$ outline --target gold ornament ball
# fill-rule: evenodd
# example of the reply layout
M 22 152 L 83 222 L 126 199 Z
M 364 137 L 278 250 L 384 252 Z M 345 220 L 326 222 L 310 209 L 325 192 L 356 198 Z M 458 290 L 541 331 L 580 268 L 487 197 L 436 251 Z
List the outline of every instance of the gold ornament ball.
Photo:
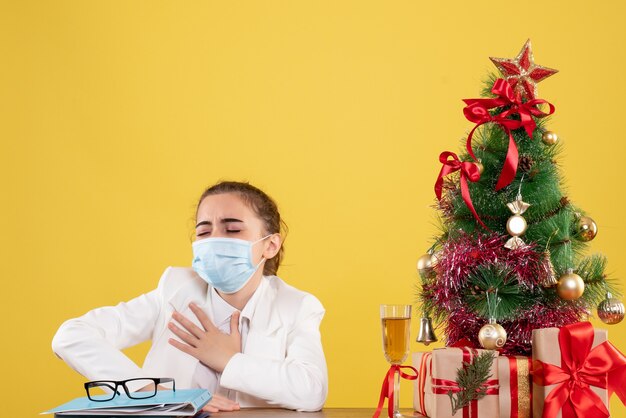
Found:
M 493 350 L 501 349 L 506 342 L 507 338 L 507 334 L 504 328 L 499 324 L 495 322 L 490 322 L 482 327 L 479 332 L 478 337 L 479 342 L 482 347 L 486 349 Z
M 575 300 L 581 297 L 584 292 L 585 286 L 584 282 L 580 276 L 572 272 L 568 272 L 560 277 L 557 284 L 557 293 L 559 297 L 565 300 Z
M 520 236 L 526 231 L 527 227 L 527 223 L 525 219 L 520 215 L 512 215 L 508 220 L 506 226 L 507 231 L 510 235 L 515 236 Z
M 606 299 L 600 303 L 597 308 L 597 312 L 598 316 L 602 322 L 612 325 L 620 322 L 624 319 L 625 313 L 625 308 L 623 303 L 618 299 L 612 297 L 609 292 Z
M 555 132 L 549 131 L 545 131 L 542 135 L 542 141 L 547 145 L 555 145 L 558 141 L 558 136 Z
M 417 262 L 417 270 L 421 277 L 430 277 L 434 272 L 433 268 L 437 260 L 436 255 L 428 253 L 420 257 Z
M 577 238 L 583 241 L 587 242 L 593 240 L 597 234 L 598 230 L 597 226 L 593 219 L 587 216 L 583 216 L 578 220 L 577 227 Z

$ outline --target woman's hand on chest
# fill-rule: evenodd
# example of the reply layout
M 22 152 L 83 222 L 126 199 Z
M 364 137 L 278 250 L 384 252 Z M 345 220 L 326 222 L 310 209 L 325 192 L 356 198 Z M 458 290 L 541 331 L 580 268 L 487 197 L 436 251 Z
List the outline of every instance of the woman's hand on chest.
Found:
M 192 302 L 190 308 L 203 327 L 199 327 L 190 320 L 178 312 L 174 312 L 172 317 L 179 325 L 172 321 L 167 326 L 182 342 L 175 339 L 169 339 L 170 344 L 180 350 L 194 357 L 210 368 L 218 372 L 222 372 L 231 358 L 237 353 L 241 353 L 241 336 L 238 328 L 240 312 L 236 311 L 232 315 L 230 324 L 231 334 L 229 335 L 222 332 L 215 326 L 204 312 Z

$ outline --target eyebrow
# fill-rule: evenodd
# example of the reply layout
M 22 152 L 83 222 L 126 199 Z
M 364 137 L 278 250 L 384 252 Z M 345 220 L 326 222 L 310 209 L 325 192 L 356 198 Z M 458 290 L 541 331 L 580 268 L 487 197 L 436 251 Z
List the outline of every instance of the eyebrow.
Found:
M 225 218 L 220 220 L 220 223 L 224 224 L 228 223 L 232 223 L 236 222 L 243 223 L 243 221 L 239 219 L 233 218 Z M 201 221 L 196 225 L 196 229 L 197 228 L 203 225 L 211 225 L 213 224 L 209 221 Z

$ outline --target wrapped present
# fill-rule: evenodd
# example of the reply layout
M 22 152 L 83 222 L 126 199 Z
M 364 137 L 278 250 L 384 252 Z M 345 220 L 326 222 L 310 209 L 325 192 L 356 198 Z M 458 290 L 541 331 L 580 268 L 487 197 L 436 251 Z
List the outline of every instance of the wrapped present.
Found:
M 623 403 L 626 402 L 626 362 L 626 357 L 607 341 L 607 330 L 594 329 L 589 322 L 580 322 L 560 328 L 549 328 L 534 330 L 532 335 L 533 357 L 533 414 L 535 418 L 566 418 L 587 417 L 598 418 L 609 417 L 609 398 L 613 392 L 617 393 Z
M 432 356 L 432 352 L 419 352 L 417 353 L 413 353 L 412 362 L 413 360 L 413 366 L 418 372 L 418 376 L 414 383 L 414 394 L 413 405 L 416 412 L 424 416 L 429 417 L 433 416 L 432 413 L 432 408 L 434 401 L 432 390 L 431 376 Z
M 466 347 L 449 347 L 432 351 L 432 366 L 431 381 L 433 398 L 432 409 L 429 416 L 435 418 L 477 418 L 482 417 L 497 418 L 499 409 L 498 400 L 497 361 L 493 362 L 490 369 L 490 376 L 485 384 L 486 396 L 479 400 L 474 400 L 453 415 L 450 393 L 457 394 L 461 391 L 456 381 L 457 377 L 457 370 L 464 367 L 464 363 L 471 364 L 477 356 L 487 350 L 478 350 Z
M 532 367 L 532 361 L 530 357 L 520 356 L 500 356 L 496 358 L 498 370 L 500 418 L 532 418 L 532 405 L 531 401 L 532 387 L 531 373 Z

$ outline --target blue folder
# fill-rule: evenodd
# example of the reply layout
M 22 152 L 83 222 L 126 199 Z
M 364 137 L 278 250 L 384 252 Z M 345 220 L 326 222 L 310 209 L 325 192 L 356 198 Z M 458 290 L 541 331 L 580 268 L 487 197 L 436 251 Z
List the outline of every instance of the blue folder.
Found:
M 85 397 L 78 398 L 55 408 L 44 412 L 41 414 L 55 414 L 55 416 L 89 417 L 148 416 L 154 417 L 191 416 L 195 415 L 213 396 L 205 389 L 183 389 L 175 391 L 158 391 L 155 397 L 144 399 L 130 399 L 126 395 L 116 396 L 111 401 L 95 402 Z

